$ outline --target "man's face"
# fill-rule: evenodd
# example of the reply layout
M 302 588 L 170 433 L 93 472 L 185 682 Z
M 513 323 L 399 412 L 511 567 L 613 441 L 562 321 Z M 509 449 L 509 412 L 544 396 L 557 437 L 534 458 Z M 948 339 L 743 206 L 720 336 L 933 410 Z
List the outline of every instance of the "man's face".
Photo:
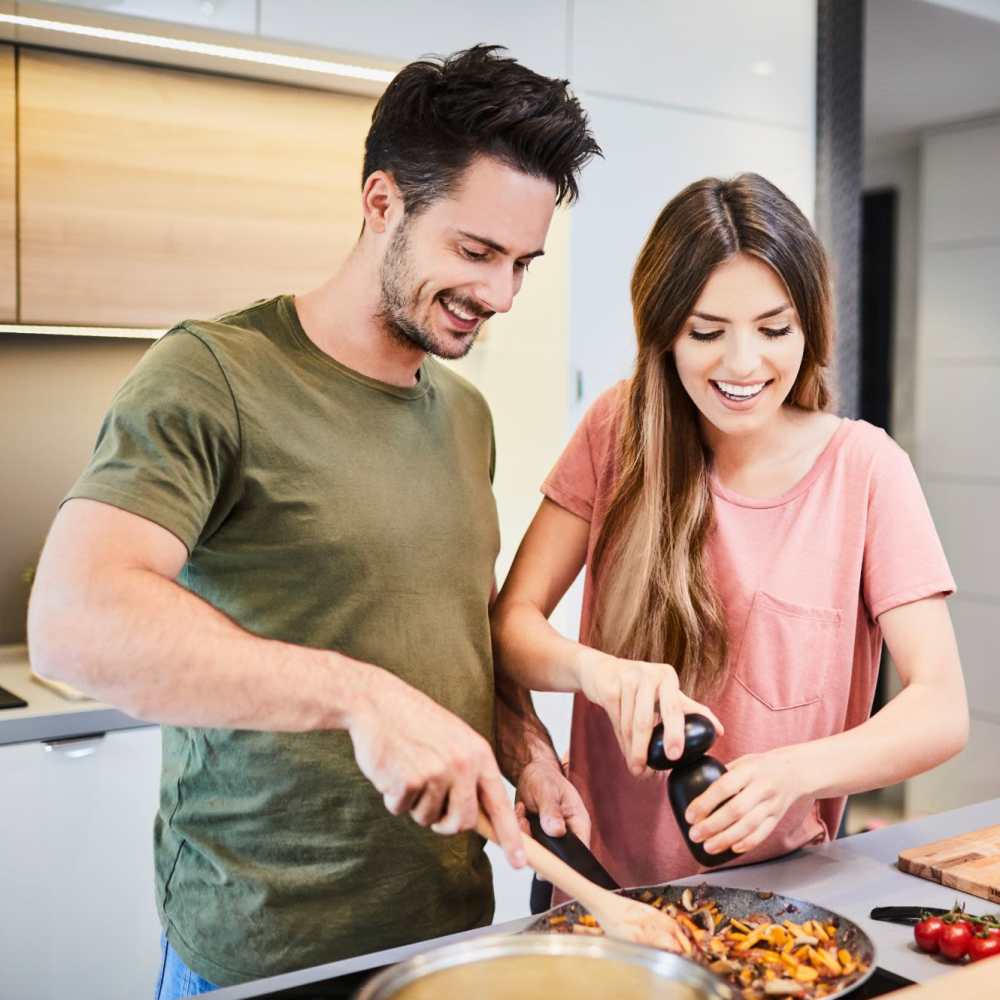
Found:
M 509 311 L 532 259 L 541 255 L 555 204 L 556 188 L 551 182 L 524 174 L 493 159 L 481 157 L 473 161 L 454 190 L 412 218 L 404 215 L 391 233 L 381 265 L 381 300 L 379 316 L 392 334 L 436 356 L 449 359 L 461 358 L 469 351 L 483 323 L 495 313 Z

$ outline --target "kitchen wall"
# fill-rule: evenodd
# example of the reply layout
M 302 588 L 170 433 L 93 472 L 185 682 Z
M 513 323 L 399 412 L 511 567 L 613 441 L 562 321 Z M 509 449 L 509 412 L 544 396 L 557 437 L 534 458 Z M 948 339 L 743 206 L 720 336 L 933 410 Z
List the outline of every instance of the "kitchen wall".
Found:
M 896 273 L 894 285 L 894 325 L 892 330 L 890 427 L 893 438 L 913 457 L 916 450 L 916 406 L 917 284 L 920 255 L 919 234 L 919 174 L 920 156 L 916 139 L 911 142 L 890 144 L 886 146 L 870 145 L 865 159 L 863 184 L 865 192 L 889 189 L 896 191 Z M 879 808 L 894 816 L 905 813 L 908 782 L 903 782 L 878 792 Z M 893 697 L 902 689 L 896 670 L 890 665 L 887 672 L 886 697 Z
M 59 502 L 85 464 L 95 442 L 102 415 L 115 390 L 149 345 L 150 341 L 15 334 L 0 334 L 0 453 L 3 515 L 0 519 L 0 644 L 24 641 L 27 586 L 22 577 L 26 569 L 34 565 Z
M 1000 693 L 995 670 L 996 622 L 1000 605 L 1000 587 L 995 570 L 1000 554 L 996 517 L 1000 504 L 1000 395 L 995 387 L 1000 368 L 1000 192 L 995 181 L 1000 160 L 1000 116 L 939 129 L 924 134 L 920 146 L 920 219 L 915 396 L 916 464 L 959 589 L 950 606 L 959 642 L 969 693 L 972 727 L 969 747 L 953 761 L 907 784 L 907 810 L 912 813 L 931 813 L 1000 795 L 1000 777 L 996 765 L 1000 733 Z
M 909 453 L 913 454 L 916 447 L 916 407 L 917 283 L 920 253 L 919 221 L 920 183 L 920 154 L 918 143 L 887 149 L 872 148 L 866 157 L 864 172 L 864 190 L 895 189 L 897 197 L 896 266 L 894 326 L 892 333 L 892 363 L 893 367 L 891 425 L 893 438 Z

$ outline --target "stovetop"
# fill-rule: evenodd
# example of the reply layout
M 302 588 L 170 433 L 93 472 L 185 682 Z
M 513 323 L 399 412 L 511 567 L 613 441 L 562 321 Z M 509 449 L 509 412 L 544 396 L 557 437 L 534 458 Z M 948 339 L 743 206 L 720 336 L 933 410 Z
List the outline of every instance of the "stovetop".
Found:
M 380 970 L 376 969 L 362 974 L 260 995 L 260 1000 L 329 1000 L 351 997 L 367 979 Z M 913 984 L 912 981 L 880 968 L 876 967 L 869 979 L 857 989 L 846 995 L 851 1000 L 873 1000 Z
M 872 998 L 881 997 L 913 984 L 913 981 L 902 977 L 876 966 L 870 978 L 856 990 L 846 995 L 852 1000 L 872 1000 Z

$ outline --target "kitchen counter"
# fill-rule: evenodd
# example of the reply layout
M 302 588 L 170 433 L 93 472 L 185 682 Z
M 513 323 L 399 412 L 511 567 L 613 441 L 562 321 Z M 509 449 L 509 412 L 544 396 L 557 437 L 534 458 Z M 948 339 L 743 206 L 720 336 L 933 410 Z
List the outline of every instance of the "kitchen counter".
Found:
M 0 711 L 0 745 L 50 740 L 66 740 L 93 734 L 147 726 L 153 724 L 138 720 L 110 706 L 90 699 L 75 701 L 63 697 L 51 689 L 32 680 L 26 645 L 0 646 L 0 685 L 27 701 L 27 707 Z
M 874 906 L 907 905 L 950 907 L 959 899 L 971 913 L 995 912 L 997 904 L 900 872 L 894 865 L 900 850 L 1000 822 L 1000 798 L 842 839 L 774 861 L 681 880 L 677 884 L 709 883 L 723 886 L 766 889 L 819 904 L 837 912 L 859 924 L 875 942 L 879 967 L 918 983 L 950 973 L 970 983 L 988 978 L 1000 983 L 1000 958 L 992 968 L 993 977 L 987 977 L 983 971 L 957 970 L 954 965 L 915 950 L 911 927 L 869 920 L 868 914 Z M 220 990 L 212 995 L 219 1000 L 271 997 L 338 977 L 391 964 L 436 947 L 493 933 L 516 933 L 525 929 L 535 918 L 526 918 L 363 956 Z M 950 996 L 986 997 L 988 993 L 958 991 Z M 989 996 L 1000 995 L 1000 985 Z M 978 968 L 990 969 L 989 961 Z

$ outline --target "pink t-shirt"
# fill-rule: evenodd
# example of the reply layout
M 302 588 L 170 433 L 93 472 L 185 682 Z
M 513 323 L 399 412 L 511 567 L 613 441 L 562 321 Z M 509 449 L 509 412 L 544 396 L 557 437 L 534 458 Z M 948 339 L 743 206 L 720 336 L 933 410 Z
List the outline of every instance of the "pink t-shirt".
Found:
M 876 619 L 885 611 L 929 596 L 954 592 L 954 582 L 909 457 L 884 431 L 864 422 L 844 419 L 808 474 L 782 496 L 765 500 L 744 498 L 712 479 L 714 526 L 707 549 L 710 574 L 724 607 L 729 645 L 728 676 L 710 705 L 727 729 L 710 752 L 725 764 L 747 754 L 836 734 L 862 723 L 870 716 L 883 640 Z M 704 871 L 687 851 L 667 800 L 664 777 L 633 778 L 626 766 L 605 713 L 579 695 L 574 700 L 569 773 L 593 817 L 592 849 L 620 884 L 630 886 L 658 883 Z M 580 642 L 588 642 L 594 607 L 593 552 L 614 486 L 617 410 L 627 384 L 623 382 L 604 393 L 589 410 L 541 490 L 553 501 L 590 522 Z M 742 856 L 739 863 L 762 860 L 832 838 L 839 826 L 845 799 L 808 800 L 793 807 L 763 844 Z

